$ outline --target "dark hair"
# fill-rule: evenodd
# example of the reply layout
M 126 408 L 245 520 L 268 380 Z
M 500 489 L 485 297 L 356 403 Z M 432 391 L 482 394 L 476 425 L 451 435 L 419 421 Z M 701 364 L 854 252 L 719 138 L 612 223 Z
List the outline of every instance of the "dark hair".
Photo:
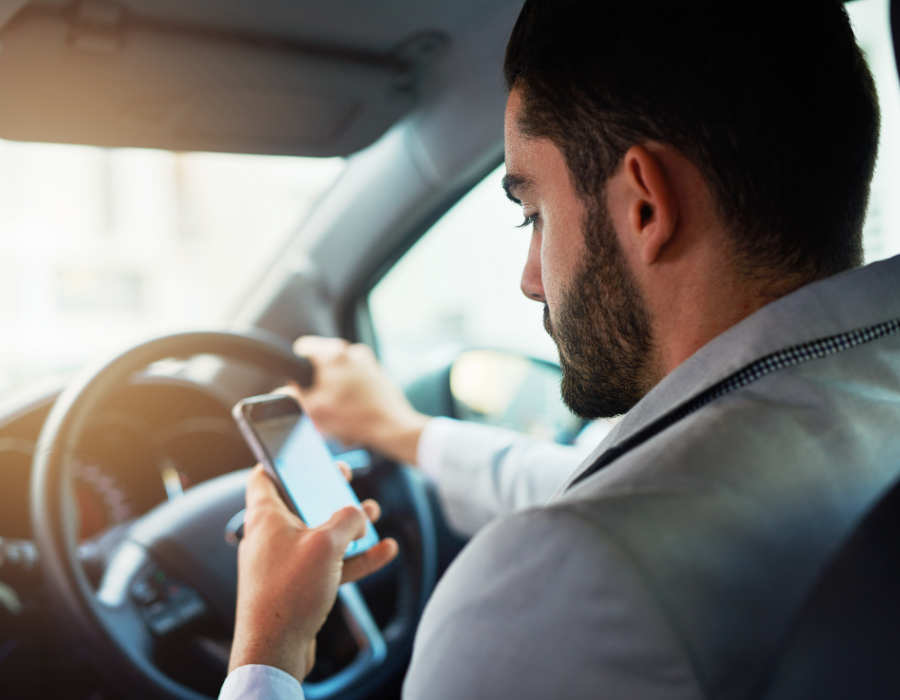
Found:
M 785 273 L 808 282 L 862 264 L 862 230 L 877 151 L 880 119 L 874 82 L 842 4 L 834 0 L 781 0 L 775 4 L 749 0 L 527 0 L 508 43 L 504 69 L 507 90 L 520 89 L 524 102 L 519 128 L 528 136 L 550 138 L 563 153 L 577 189 L 586 202 L 595 200 L 631 145 L 652 141 L 668 144 L 693 161 L 710 185 L 722 218 L 733 237 L 735 258 L 743 272 L 757 277 Z

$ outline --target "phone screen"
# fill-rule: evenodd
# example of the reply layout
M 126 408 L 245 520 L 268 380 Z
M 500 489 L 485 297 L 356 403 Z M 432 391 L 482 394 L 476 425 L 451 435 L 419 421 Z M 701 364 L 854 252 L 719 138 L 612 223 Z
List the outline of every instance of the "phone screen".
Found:
M 296 511 L 308 526 L 316 527 L 327 522 L 336 511 L 348 505 L 360 508 L 360 502 L 336 464 L 323 438 L 309 418 L 294 400 L 287 397 L 278 397 L 246 404 L 244 413 Z M 371 523 L 367 522 L 365 535 L 348 546 L 345 557 L 356 556 L 378 543 L 379 539 Z

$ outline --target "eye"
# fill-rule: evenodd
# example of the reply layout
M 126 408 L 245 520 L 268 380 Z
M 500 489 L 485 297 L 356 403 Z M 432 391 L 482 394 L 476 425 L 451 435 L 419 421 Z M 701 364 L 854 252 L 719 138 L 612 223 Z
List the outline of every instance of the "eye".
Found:
M 528 226 L 534 226 L 538 218 L 538 214 L 534 213 L 526 217 L 522 223 L 517 228 L 524 228 Z

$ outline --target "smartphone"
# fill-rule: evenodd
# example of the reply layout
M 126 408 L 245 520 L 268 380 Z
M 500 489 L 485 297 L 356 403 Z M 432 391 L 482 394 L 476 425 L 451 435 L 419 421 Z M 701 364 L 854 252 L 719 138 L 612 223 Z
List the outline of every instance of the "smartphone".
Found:
M 349 505 L 361 508 L 360 502 L 333 458 L 324 439 L 296 401 L 287 395 L 270 394 L 241 400 L 233 409 L 233 416 L 254 454 L 274 481 L 287 505 L 310 527 L 317 527 L 327 522 L 336 511 Z M 345 559 L 359 555 L 379 542 L 379 538 L 372 524 L 367 519 L 365 536 L 350 543 L 344 555 Z

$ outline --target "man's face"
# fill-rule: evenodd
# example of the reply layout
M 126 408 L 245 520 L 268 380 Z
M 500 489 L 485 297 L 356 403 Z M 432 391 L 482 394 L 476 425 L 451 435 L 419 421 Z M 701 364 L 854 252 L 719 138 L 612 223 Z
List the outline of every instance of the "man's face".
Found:
M 504 183 L 511 198 L 521 203 L 526 219 L 532 219 L 533 232 L 521 288 L 527 297 L 544 303 L 544 326 L 557 344 L 563 373 L 562 396 L 572 411 L 588 420 L 626 413 L 652 386 L 652 329 L 644 300 L 626 259 L 604 202 L 605 192 L 586 204 L 574 189 L 562 152 L 548 139 L 523 137 L 517 125 L 522 105 L 519 91 L 512 91 L 507 107 L 505 131 L 507 176 Z

